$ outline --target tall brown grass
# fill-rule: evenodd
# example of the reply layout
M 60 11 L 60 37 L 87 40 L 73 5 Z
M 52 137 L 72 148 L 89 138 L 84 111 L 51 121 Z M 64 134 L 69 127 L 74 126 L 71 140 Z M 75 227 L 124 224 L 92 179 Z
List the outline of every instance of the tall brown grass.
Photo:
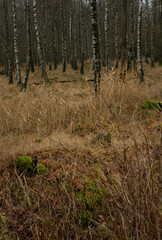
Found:
M 49 87 L 42 84 L 36 87 L 34 75 L 26 93 L 20 93 L 15 86 L 7 87 L 1 80 L 1 85 L 7 92 L 1 92 L 0 119 L 0 130 L 1 134 L 0 141 L 1 164 L 0 193 L 0 229 L 2 233 L 2 239 L 107 239 L 149 239 L 161 239 L 160 230 L 160 219 L 161 197 L 160 189 L 161 171 L 161 112 L 143 110 L 141 107 L 144 101 L 149 98 L 162 99 L 161 82 L 151 78 L 159 68 L 153 70 L 149 69 L 144 84 L 139 84 L 138 79 L 129 73 L 125 84 L 120 80 L 117 71 L 108 75 L 104 72 L 101 87 L 101 95 L 96 98 L 94 94 L 93 85 L 85 80 L 92 77 L 89 71 L 85 78 L 73 83 L 52 83 Z M 38 156 L 39 161 L 45 164 L 49 169 L 48 174 L 31 178 L 19 177 L 15 165 L 16 156 L 21 155 Z M 109 133 L 111 137 L 111 144 L 99 141 L 98 137 Z M 77 79 L 78 73 L 71 78 Z M 73 73 L 67 72 L 68 78 Z M 61 75 L 57 72 L 59 80 Z

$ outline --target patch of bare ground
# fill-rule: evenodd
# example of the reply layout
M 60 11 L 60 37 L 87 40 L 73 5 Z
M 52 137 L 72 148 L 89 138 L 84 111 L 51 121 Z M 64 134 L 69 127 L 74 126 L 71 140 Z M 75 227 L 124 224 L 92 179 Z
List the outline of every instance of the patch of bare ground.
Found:
M 81 77 L 79 71 L 73 72 L 69 65 L 67 73 L 62 74 L 60 65 L 56 71 L 49 71 L 51 82 L 50 86 L 45 86 L 41 77 L 41 73 L 38 68 L 30 77 L 27 92 L 22 93 L 17 85 L 8 85 L 7 77 L 0 75 L 0 185 L 0 230 L 2 239 L 64 239 L 110 239 L 114 240 L 147 239 L 160 239 L 161 185 L 161 151 L 162 137 L 161 112 L 142 109 L 142 105 L 147 98 L 162 100 L 162 71 L 160 67 L 151 68 L 147 65 L 144 66 L 145 72 L 145 83 L 139 84 L 138 78 L 132 73 L 128 73 L 124 83 L 119 78 L 119 72 L 115 71 L 108 74 L 103 70 L 102 74 L 101 93 L 99 97 L 94 96 L 93 82 L 89 82 L 93 77 L 92 65 L 87 61 L 85 75 Z M 19 174 L 16 169 L 16 157 L 26 155 L 33 157 L 37 156 L 39 162 L 44 164 L 49 171 L 45 174 L 28 178 Z

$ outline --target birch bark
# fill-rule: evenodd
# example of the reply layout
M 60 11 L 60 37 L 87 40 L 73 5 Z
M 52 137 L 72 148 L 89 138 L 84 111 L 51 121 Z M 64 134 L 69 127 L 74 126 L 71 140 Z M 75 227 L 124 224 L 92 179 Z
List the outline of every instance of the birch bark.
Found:
M 143 82 L 144 80 L 144 76 L 143 67 L 142 60 L 141 45 L 141 33 L 142 17 L 142 0 L 139 0 L 139 4 L 138 17 L 137 34 L 137 51 L 138 67 L 138 71 L 140 79 L 140 82 Z
M 36 37 L 37 45 L 38 55 L 42 71 L 42 74 L 44 78 L 46 84 L 49 83 L 49 79 L 46 71 L 45 64 L 42 53 L 40 38 L 40 35 L 38 27 L 37 14 L 36 0 L 33 0 L 33 4 L 34 20 L 34 24 Z
M 13 21 L 13 25 L 14 35 L 13 33 L 14 39 L 14 51 L 15 55 L 16 67 L 17 78 L 18 84 L 21 84 L 21 75 L 20 66 L 19 57 L 18 42 L 17 26 L 17 20 L 16 5 L 15 0 L 12 0 L 12 13 Z
M 13 84 L 13 77 L 12 68 L 11 61 L 10 46 L 9 36 L 8 23 L 8 14 L 7 1 L 5 0 L 3 0 L 3 4 L 4 16 L 4 24 L 5 36 L 5 40 L 6 46 L 5 44 L 6 50 L 7 59 L 8 67 L 8 73 L 6 74 L 9 74 L 9 84 Z

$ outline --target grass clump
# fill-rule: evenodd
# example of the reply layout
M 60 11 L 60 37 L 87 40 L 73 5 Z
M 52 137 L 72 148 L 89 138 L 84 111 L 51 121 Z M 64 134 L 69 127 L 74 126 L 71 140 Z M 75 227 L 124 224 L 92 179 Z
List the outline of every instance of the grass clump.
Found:
M 143 109 L 152 110 L 161 111 L 162 109 L 162 102 L 158 100 L 151 99 L 147 99 L 142 106 Z

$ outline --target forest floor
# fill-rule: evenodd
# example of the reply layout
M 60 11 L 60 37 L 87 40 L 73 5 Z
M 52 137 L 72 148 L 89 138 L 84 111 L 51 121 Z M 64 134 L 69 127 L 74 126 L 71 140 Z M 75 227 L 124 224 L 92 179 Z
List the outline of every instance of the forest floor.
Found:
M 0 75 L 0 220 L 0 239 L 39 239 L 43 240 L 50 239 L 108 239 L 112 240 L 141 239 L 160 239 L 160 216 L 161 211 L 160 174 L 161 149 L 162 139 L 161 135 L 162 129 L 161 112 L 156 109 L 148 110 L 141 107 L 148 98 L 162 101 L 162 67 L 157 66 L 153 68 L 144 64 L 145 82 L 139 85 L 139 79 L 132 73 L 128 73 L 124 82 L 119 77 L 119 70 L 108 73 L 102 69 L 101 94 L 97 98 L 94 94 L 93 82 L 89 81 L 93 78 L 92 64 L 87 60 L 84 77 L 80 75 L 79 70 L 73 71 L 68 64 L 67 73 L 63 73 L 60 65 L 57 70 L 49 71 L 50 84 L 45 86 L 40 69 L 36 68 L 34 73 L 30 73 L 28 87 L 26 92 L 21 92 L 15 81 L 14 85 L 8 85 L 8 78 L 4 75 Z M 39 162 L 45 165 L 49 171 L 45 174 L 28 177 L 19 174 L 16 168 L 16 159 L 20 156 L 37 157 Z

